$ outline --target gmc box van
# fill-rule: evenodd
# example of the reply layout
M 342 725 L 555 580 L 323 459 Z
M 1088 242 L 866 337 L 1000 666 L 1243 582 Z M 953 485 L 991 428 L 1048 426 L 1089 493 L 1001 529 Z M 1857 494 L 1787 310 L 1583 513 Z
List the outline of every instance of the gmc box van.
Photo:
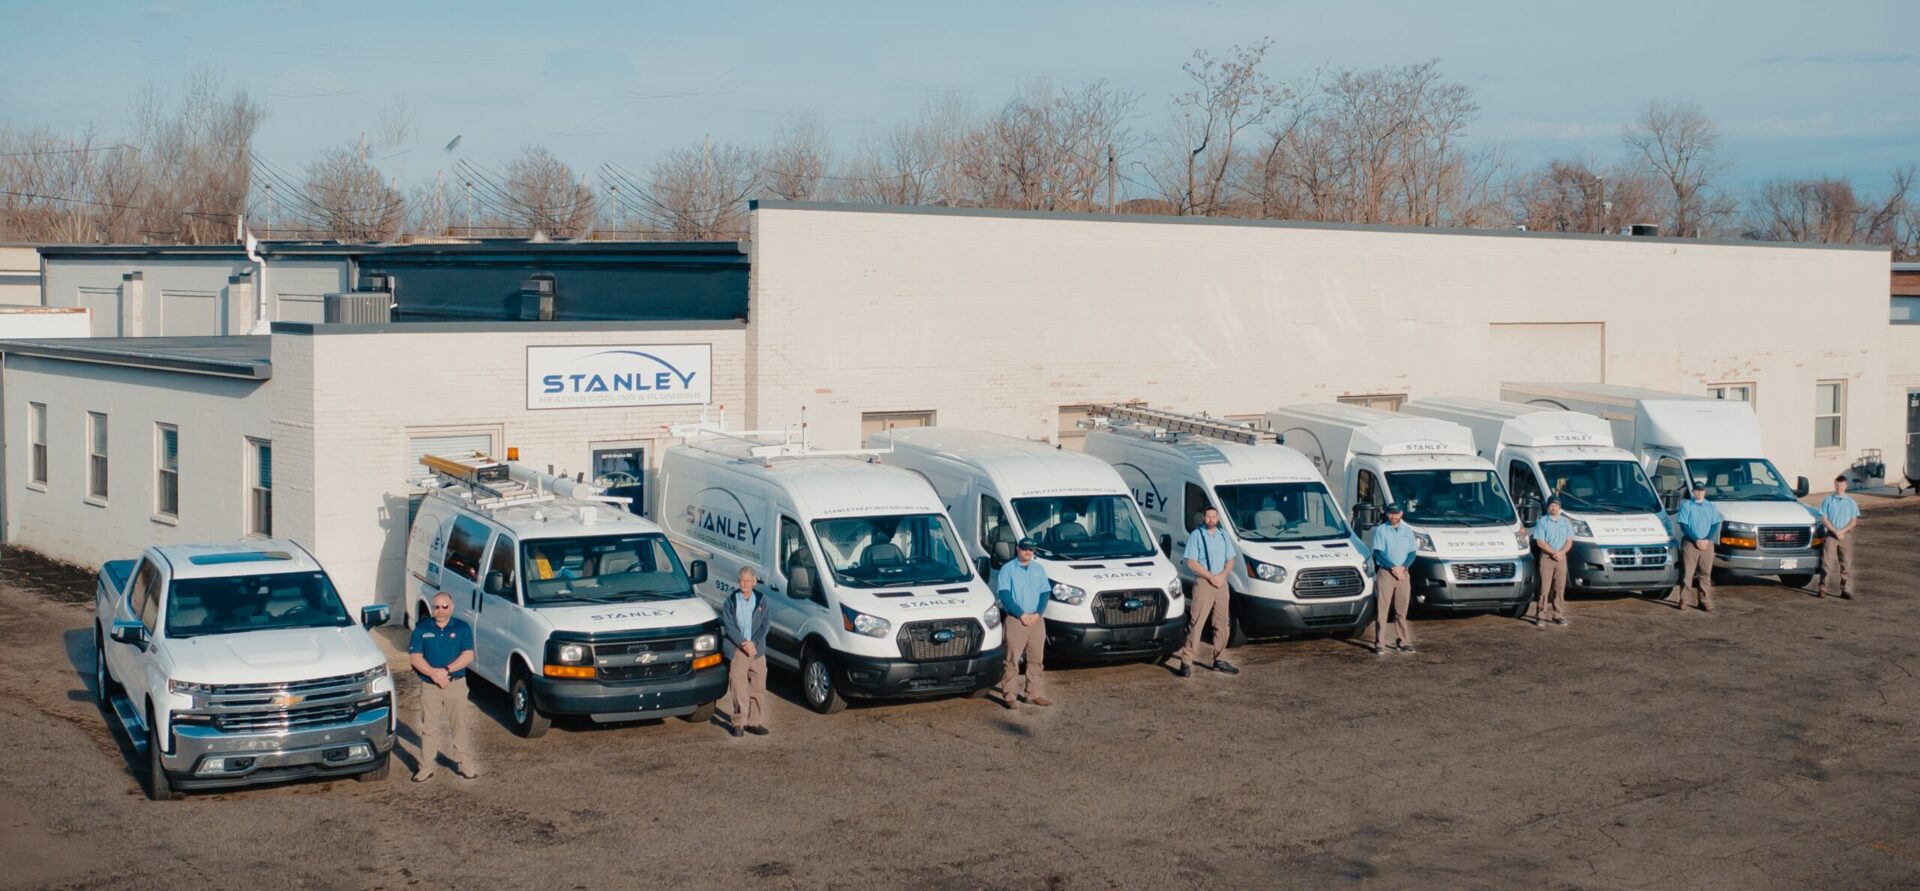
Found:
M 1467 611 L 1502 611 L 1521 616 L 1535 594 L 1529 534 L 1492 465 L 1478 454 L 1470 432 L 1458 424 L 1341 404 L 1285 406 L 1266 415 L 1271 427 L 1312 458 L 1344 503 L 1355 505 L 1356 526 L 1371 527 L 1389 503 L 1400 502 L 1419 545 L 1412 573 L 1414 602 L 1431 608 Z
M 1803 476 L 1790 491 L 1778 469 L 1764 455 L 1757 419 L 1748 403 L 1601 384 L 1553 383 L 1508 383 L 1503 386 L 1502 399 L 1594 415 L 1610 423 L 1615 441 L 1636 453 L 1658 492 L 1676 504 L 1688 496 L 1689 480 L 1700 480 L 1725 520 L 1715 551 L 1714 569 L 1733 576 L 1775 576 L 1790 587 L 1806 587 L 1819 567 L 1822 529 L 1812 511 L 1797 500 L 1811 488 Z
M 923 475 L 946 504 L 963 542 L 986 579 L 1014 557 L 1014 544 L 1030 536 L 1053 589 L 1045 610 L 1048 658 L 1098 660 L 1164 656 L 1180 646 L 1187 624 L 1181 577 L 1157 547 L 1146 521 L 1115 469 L 1097 458 L 999 434 L 949 428 L 925 427 L 874 435 L 869 447 L 893 446 L 885 461 Z
M 623 508 L 624 500 L 603 495 L 597 488 L 481 456 L 450 458 L 429 455 L 422 461 L 435 471 L 408 538 L 406 589 L 416 622 L 426 620 L 429 601 L 440 592 L 451 596 L 456 616 L 473 626 L 476 656 L 470 674 L 508 692 L 513 729 L 524 738 L 545 734 L 554 715 L 582 715 L 604 722 L 679 716 L 698 723 L 709 719 L 728 682 L 718 647 L 719 618 L 692 588 L 705 577 L 706 565 L 696 560 L 686 567 L 659 527 Z
M 1220 509 L 1223 526 L 1242 555 L 1228 576 L 1233 626 L 1231 645 L 1238 646 L 1250 635 L 1292 635 L 1314 633 L 1350 636 L 1370 619 L 1372 583 L 1365 552 L 1356 543 L 1338 505 L 1317 470 L 1298 452 L 1277 442 L 1275 436 L 1233 422 L 1137 406 L 1096 406 L 1093 413 L 1109 422 L 1088 432 L 1085 451 L 1111 464 L 1135 496 L 1163 552 L 1173 556 L 1184 581 L 1192 583 L 1192 570 L 1178 557 L 1207 506 Z
M 1482 457 L 1489 458 L 1503 475 L 1515 503 L 1543 505 L 1548 497 L 1558 497 L 1575 531 L 1567 562 L 1572 586 L 1593 590 L 1630 590 L 1664 597 L 1679 580 L 1679 546 L 1662 507 L 1635 454 L 1614 446 L 1610 425 L 1592 415 L 1509 402 L 1460 398 L 1433 398 L 1410 401 L 1400 408 L 1400 413 L 1455 422 L 1471 430 Z
M 736 590 L 739 567 L 753 566 L 769 609 L 768 660 L 799 675 L 806 704 L 822 714 L 840 711 L 848 698 L 913 698 L 984 692 L 1000 678 L 1003 649 L 1000 615 L 993 596 L 960 545 L 940 499 L 921 476 L 874 462 L 872 451 L 818 452 L 803 442 L 763 439 L 766 434 L 731 432 L 702 424 L 672 429 L 689 441 L 665 450 L 660 478 L 660 511 L 668 536 L 682 548 L 709 556 L 715 571 L 700 593 L 716 606 Z

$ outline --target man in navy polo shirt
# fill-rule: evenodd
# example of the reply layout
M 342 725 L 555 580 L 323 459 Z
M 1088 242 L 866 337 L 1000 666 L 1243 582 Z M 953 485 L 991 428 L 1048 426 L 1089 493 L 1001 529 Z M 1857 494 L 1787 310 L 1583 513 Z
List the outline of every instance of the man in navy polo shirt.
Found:
M 474 659 L 474 638 L 470 625 L 452 616 L 453 602 L 449 595 L 440 592 L 432 599 L 432 619 L 415 626 L 409 648 L 411 665 L 420 681 L 420 715 L 416 728 L 420 741 L 420 759 L 412 781 L 423 782 L 433 775 L 441 750 L 440 743 L 443 733 L 448 743 L 446 751 L 460 776 L 470 779 L 478 777 L 478 767 L 471 755 L 471 746 L 467 739 L 464 714 L 467 708 L 466 668 Z

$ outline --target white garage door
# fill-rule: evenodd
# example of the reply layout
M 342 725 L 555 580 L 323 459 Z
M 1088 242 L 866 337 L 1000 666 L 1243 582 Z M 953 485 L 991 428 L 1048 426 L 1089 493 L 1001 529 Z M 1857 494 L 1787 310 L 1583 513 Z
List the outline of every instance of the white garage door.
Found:
M 223 299 L 216 292 L 163 289 L 161 293 L 161 336 L 204 336 L 225 334 Z
M 1604 322 L 1552 324 L 1524 323 L 1493 323 L 1489 325 L 1488 394 L 1496 398 L 1502 384 L 1510 382 L 1605 382 Z
M 98 337 L 116 337 L 124 335 L 121 329 L 122 317 L 119 287 L 98 287 L 80 286 L 76 292 L 76 305 L 89 309 L 92 322 L 92 335 Z

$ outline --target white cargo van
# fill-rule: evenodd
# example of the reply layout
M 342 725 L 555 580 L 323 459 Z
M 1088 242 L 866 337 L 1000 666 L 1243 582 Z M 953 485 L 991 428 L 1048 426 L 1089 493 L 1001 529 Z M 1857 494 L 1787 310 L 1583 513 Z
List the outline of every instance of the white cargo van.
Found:
M 1678 544 L 1662 505 L 1634 454 L 1615 446 L 1609 424 L 1592 415 L 1510 402 L 1461 398 L 1429 398 L 1406 402 L 1400 413 L 1455 422 L 1471 430 L 1482 457 L 1489 459 L 1503 476 L 1515 504 L 1540 504 L 1557 495 L 1575 531 L 1567 562 L 1572 586 L 1592 590 L 1625 590 L 1665 596 L 1679 580 Z
M 1388 503 L 1401 503 L 1419 546 L 1412 575 L 1414 604 L 1445 610 L 1525 612 L 1535 593 L 1529 534 L 1492 465 L 1478 454 L 1470 431 L 1458 424 L 1339 403 L 1286 406 L 1267 414 L 1268 425 L 1314 461 L 1343 503 L 1352 505 L 1360 532 L 1378 523 Z
M 1615 441 L 1636 453 L 1658 492 L 1675 506 L 1688 496 L 1689 480 L 1701 481 L 1725 520 L 1715 551 L 1714 569 L 1733 576 L 1777 576 L 1786 586 L 1805 587 L 1819 567 L 1822 530 L 1812 510 L 1798 501 L 1811 487 L 1801 476 L 1792 490 L 1763 451 L 1758 423 L 1748 403 L 1602 384 L 1554 383 L 1508 383 L 1503 386 L 1502 399 L 1594 415 L 1610 423 Z
M 689 441 L 666 449 L 660 474 L 660 514 L 669 537 L 683 549 L 708 557 L 715 571 L 700 593 L 716 606 L 735 591 L 738 568 L 753 566 L 769 608 L 768 656 L 772 663 L 799 673 L 804 699 L 817 713 L 839 712 L 850 698 L 914 698 L 987 691 L 1000 677 L 1003 648 L 1000 615 L 993 596 L 961 548 L 943 504 L 922 476 L 875 462 L 875 450 L 826 452 L 777 434 L 734 432 L 703 424 L 672 428 Z
M 709 719 L 728 682 L 718 647 L 719 617 L 692 589 L 706 574 L 702 561 L 685 566 L 658 526 L 625 510 L 625 499 L 605 496 L 596 488 L 483 456 L 427 457 L 422 462 L 435 472 L 412 525 L 407 554 L 407 592 L 415 621 L 427 620 L 430 599 L 443 592 L 453 599 L 455 615 L 473 626 L 476 656 L 471 674 L 507 691 L 515 732 L 530 738 L 545 733 L 554 714 L 585 715 L 602 722 L 680 716 L 699 723 Z
M 1146 521 L 1113 467 L 1097 458 L 999 434 L 950 428 L 923 427 L 875 435 L 867 445 L 894 449 L 885 461 L 923 475 L 943 501 L 983 579 L 1014 558 L 1016 540 L 1030 536 L 1054 589 L 1045 609 L 1048 658 L 1102 660 L 1164 656 L 1179 648 L 1184 637 L 1187 614 L 1181 581 L 1171 562 L 1157 549 Z
M 1114 466 L 1144 513 L 1162 551 L 1172 557 L 1184 581 L 1192 583 L 1192 571 L 1179 556 L 1207 506 L 1220 509 L 1223 526 L 1242 555 L 1229 576 L 1234 646 L 1249 636 L 1324 633 L 1348 637 L 1370 620 L 1372 582 L 1364 550 L 1359 547 L 1319 472 L 1300 453 L 1277 442 L 1276 437 L 1241 424 L 1139 406 L 1096 406 L 1093 413 L 1107 422 L 1087 433 L 1086 452 Z

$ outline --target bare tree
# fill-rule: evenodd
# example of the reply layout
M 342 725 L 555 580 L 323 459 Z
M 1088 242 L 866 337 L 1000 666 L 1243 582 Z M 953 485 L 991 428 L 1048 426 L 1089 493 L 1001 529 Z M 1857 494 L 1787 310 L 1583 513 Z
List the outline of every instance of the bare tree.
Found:
M 868 136 L 838 179 L 842 198 L 857 202 L 908 205 L 957 205 L 969 202 L 964 198 L 960 171 L 955 169 L 966 149 L 966 134 L 973 129 L 974 115 L 964 95 L 945 94 L 927 101 L 913 120 L 897 125 L 876 136 Z
M 1597 170 L 1589 162 L 1578 160 L 1555 160 L 1520 178 L 1514 185 L 1512 200 L 1512 220 L 1532 231 L 1614 233 L 1629 225 L 1655 218 L 1659 183 L 1639 168 L 1621 165 Z
M 1691 103 L 1655 101 L 1644 105 L 1638 118 L 1623 131 L 1623 143 L 1642 165 L 1662 183 L 1666 234 L 1678 237 L 1701 237 L 1733 214 L 1737 205 L 1718 189 L 1717 181 L 1730 164 L 1720 153 L 1720 129 L 1699 106 Z
M 757 153 L 748 148 L 732 145 L 713 146 L 709 140 L 699 144 L 669 150 L 661 160 L 651 165 L 644 180 L 639 182 L 616 166 L 608 168 L 625 193 L 634 196 L 637 216 L 660 237 L 676 240 L 718 240 L 744 238 L 747 230 L 747 201 L 759 188 L 763 164 Z
M 765 168 L 762 177 L 766 194 L 787 200 L 810 201 L 824 197 L 825 178 L 830 159 L 830 143 L 825 129 L 818 117 L 806 116 L 787 120 L 780 125 L 765 156 Z
M 966 199 L 983 206 L 1033 210 L 1084 211 L 1106 208 L 1116 202 L 1114 169 L 1134 150 L 1137 141 L 1125 123 L 1139 99 L 1136 94 L 1116 88 L 1104 81 L 1093 81 L 1077 88 L 1056 90 L 1044 82 L 1036 83 L 1007 103 L 997 115 L 982 122 L 966 135 L 957 163 Z
M 239 215 L 245 211 L 249 194 L 251 141 L 266 113 L 243 89 L 227 93 L 209 68 L 190 76 L 178 102 L 172 103 L 150 84 L 134 102 L 135 143 L 144 172 L 140 205 L 140 232 L 150 239 L 189 244 L 225 243 L 234 241 Z
M 1275 108 L 1290 98 L 1288 89 L 1273 84 L 1259 68 L 1273 41 L 1265 38 L 1249 46 L 1233 46 L 1222 59 L 1201 49 L 1183 67 L 1193 87 L 1173 100 L 1173 122 L 1160 141 L 1165 157 L 1151 173 L 1159 192 L 1184 215 L 1215 215 L 1230 212 L 1230 176 L 1236 164 L 1242 134 L 1264 122 Z
M 1900 248 L 1912 237 L 1905 231 L 1911 211 L 1909 197 L 1915 180 L 1915 168 L 1909 167 L 1894 171 L 1889 191 L 1880 199 L 1859 194 L 1850 179 L 1826 177 L 1795 180 L 1774 180 L 1763 184 L 1750 201 L 1747 232 L 1754 237 L 1768 240 L 1846 244 L 1877 244 Z
M 405 220 L 405 199 L 399 189 L 387 183 L 380 172 L 355 145 L 327 148 L 307 169 L 304 184 L 304 195 L 318 206 L 320 236 L 341 241 L 380 241 L 389 239 L 398 233 Z

